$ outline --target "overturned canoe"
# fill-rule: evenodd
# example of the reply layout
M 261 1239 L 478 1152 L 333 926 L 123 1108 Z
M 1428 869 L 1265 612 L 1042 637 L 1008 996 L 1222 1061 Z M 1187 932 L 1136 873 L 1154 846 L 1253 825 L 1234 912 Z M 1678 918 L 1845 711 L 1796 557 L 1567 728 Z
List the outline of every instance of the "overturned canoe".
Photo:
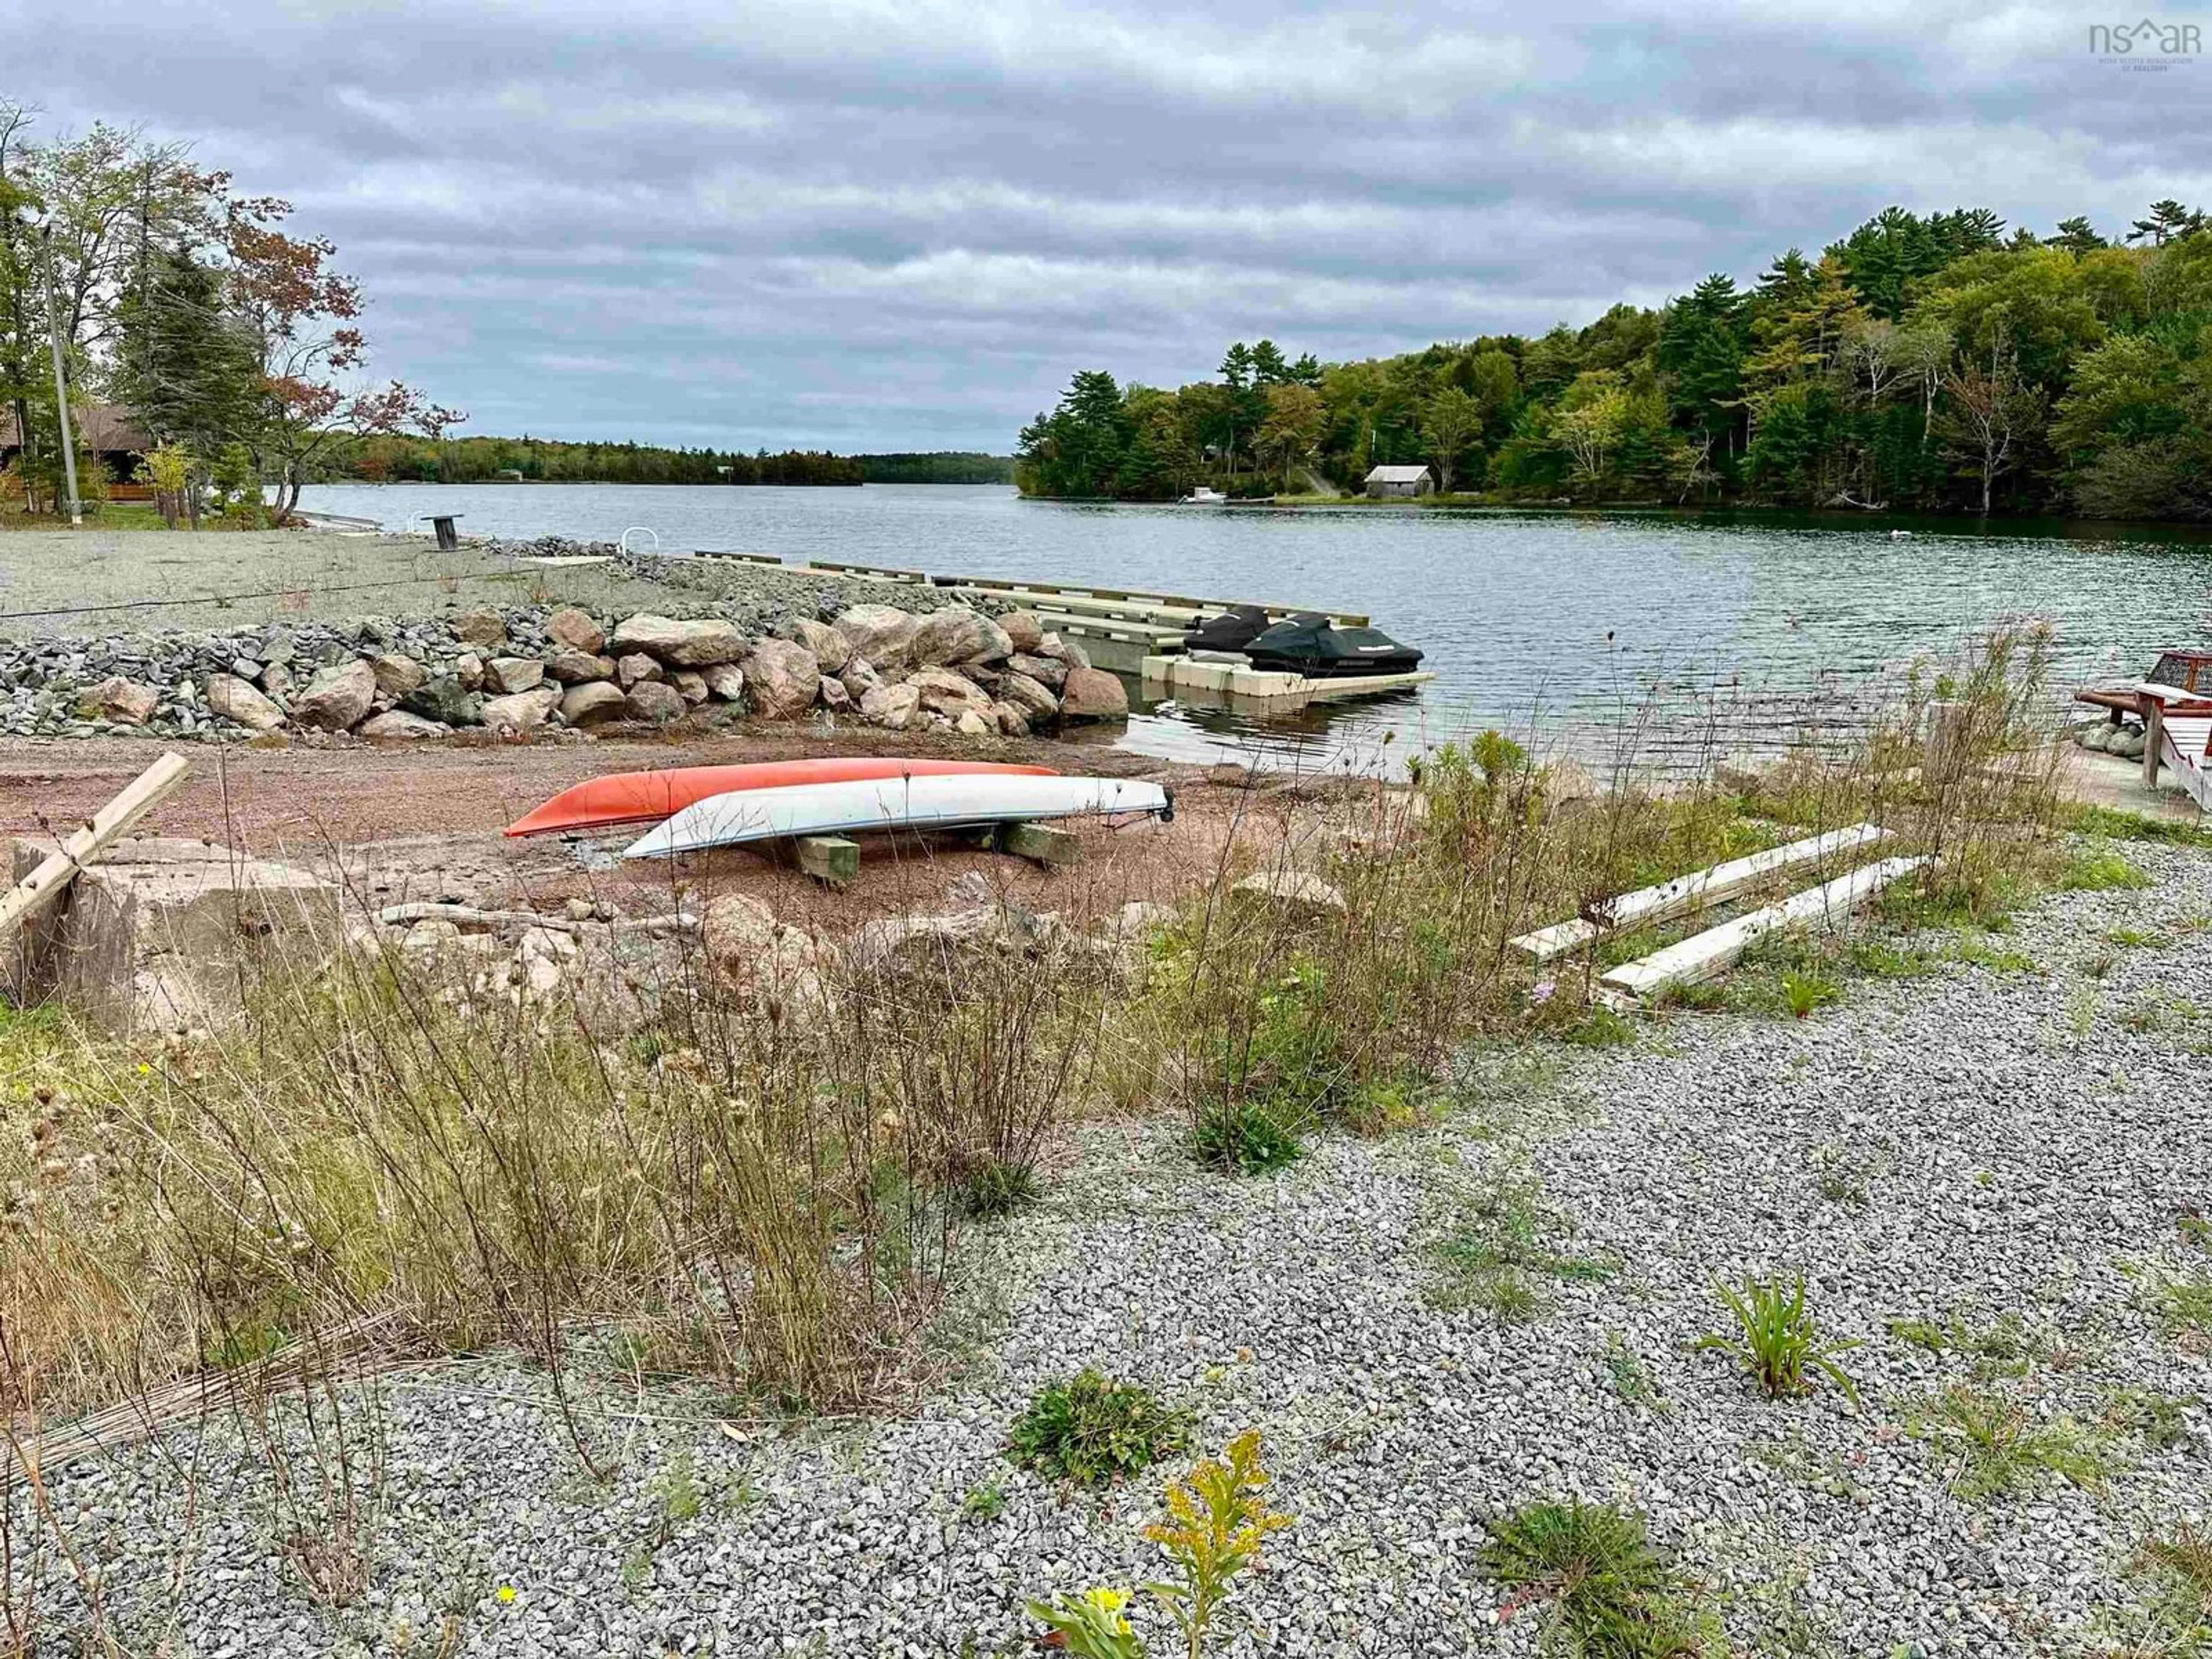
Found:
M 890 757 L 823 757 L 807 759 L 626 772 L 592 779 L 559 793 L 507 828 L 507 836 L 526 836 L 585 830 L 664 819 L 695 804 L 720 794 L 790 786 L 933 775 L 1054 775 L 1050 767 Z
M 1143 814 L 1172 817 L 1173 796 L 1158 785 L 1131 780 L 1011 775 L 940 775 L 761 788 L 717 795 L 684 809 L 626 848 L 626 858 L 662 857 L 749 842 L 873 830 L 933 829 L 1102 814 Z

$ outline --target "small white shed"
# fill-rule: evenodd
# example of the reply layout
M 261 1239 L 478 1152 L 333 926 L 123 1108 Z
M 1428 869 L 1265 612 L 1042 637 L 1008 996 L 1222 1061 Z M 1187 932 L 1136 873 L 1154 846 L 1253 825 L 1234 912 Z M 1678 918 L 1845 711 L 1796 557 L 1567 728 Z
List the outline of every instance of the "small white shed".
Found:
M 1435 486 L 1429 468 L 1425 465 L 1376 465 L 1365 477 L 1365 493 L 1370 497 L 1414 497 L 1431 493 Z

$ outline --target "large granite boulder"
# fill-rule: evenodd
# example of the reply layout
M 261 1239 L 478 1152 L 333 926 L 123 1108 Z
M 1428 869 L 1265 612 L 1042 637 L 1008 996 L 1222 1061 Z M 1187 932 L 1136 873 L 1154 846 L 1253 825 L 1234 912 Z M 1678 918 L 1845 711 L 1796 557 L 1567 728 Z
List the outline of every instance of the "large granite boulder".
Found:
M 112 676 L 82 690 L 78 700 L 78 712 L 85 718 L 136 726 L 146 724 L 158 707 L 159 695 L 153 688 L 121 676 Z
M 882 605 L 860 605 L 848 608 L 836 619 L 832 627 L 848 644 L 849 655 L 866 658 L 880 672 L 894 672 L 912 662 L 911 649 L 921 623 L 915 614 L 896 607 Z
M 606 646 L 605 632 L 589 614 L 575 607 L 564 607 L 553 612 L 546 620 L 545 628 L 548 636 L 561 646 L 588 656 L 598 656 Z
M 663 724 L 681 718 L 690 707 L 675 686 L 664 681 L 641 681 L 630 688 L 625 698 L 627 718 L 653 724 Z
M 403 696 L 399 705 L 404 711 L 450 726 L 480 724 L 483 705 L 483 698 L 455 676 L 438 676 Z
M 1119 678 L 1108 672 L 1093 668 L 1081 667 L 1069 670 L 1061 692 L 1060 712 L 1062 718 L 1070 720 L 1093 720 L 1126 719 L 1129 711 L 1126 690 Z
M 678 620 L 641 613 L 618 624 L 607 644 L 616 654 L 642 651 L 673 666 L 696 668 L 741 660 L 749 648 L 745 635 L 732 623 L 721 619 Z
M 294 725 L 331 732 L 348 731 L 368 715 L 379 691 L 374 672 L 368 662 L 356 659 L 322 669 L 293 700 L 290 714 Z
M 1033 678 L 1018 672 L 1008 672 L 1000 678 L 997 694 L 1000 701 L 1015 708 L 1031 723 L 1052 720 L 1059 712 L 1059 701 L 1050 690 Z
M 428 669 L 414 658 L 403 653 L 387 653 L 371 659 L 370 666 L 379 694 L 389 698 L 398 699 L 424 684 L 429 677 Z
M 923 616 L 909 650 L 910 661 L 923 665 L 1001 661 L 1012 653 L 1013 647 L 1005 630 L 981 614 L 964 606 L 947 606 Z
M 614 659 L 566 647 L 559 647 L 548 653 L 544 664 L 546 677 L 563 685 L 575 685 L 612 678 L 617 671 Z
M 452 729 L 443 723 L 424 718 L 399 708 L 394 708 L 371 716 L 355 729 L 356 736 L 376 740 L 420 740 L 447 736 Z
M 563 723 L 570 726 L 581 728 L 603 723 L 609 720 L 625 717 L 628 704 L 624 693 L 611 682 L 600 678 L 574 684 L 564 693 L 559 708 Z
M 557 686 L 541 686 L 523 691 L 486 700 L 482 706 L 482 723 L 495 730 L 505 728 L 518 733 L 531 732 L 541 725 L 560 706 L 563 694 Z
M 809 618 L 799 618 L 792 623 L 792 635 L 795 642 L 805 645 L 815 656 L 820 672 L 835 676 L 841 672 L 851 655 L 851 647 L 842 635 L 828 624 Z
M 484 682 L 486 689 L 496 695 L 509 695 L 528 690 L 540 684 L 546 677 L 546 665 L 541 659 L 516 657 L 497 657 L 485 664 Z
M 878 684 L 868 689 L 858 701 L 860 714 L 870 724 L 890 730 L 905 730 L 919 718 L 921 693 L 912 684 Z
M 922 708 L 956 719 L 964 710 L 988 713 L 993 701 L 989 693 L 971 681 L 945 667 L 925 667 L 915 670 L 905 684 L 917 693 Z
M 802 644 L 771 638 L 760 640 L 740 665 L 753 711 L 767 718 L 787 718 L 801 714 L 816 703 L 822 674 L 813 653 Z

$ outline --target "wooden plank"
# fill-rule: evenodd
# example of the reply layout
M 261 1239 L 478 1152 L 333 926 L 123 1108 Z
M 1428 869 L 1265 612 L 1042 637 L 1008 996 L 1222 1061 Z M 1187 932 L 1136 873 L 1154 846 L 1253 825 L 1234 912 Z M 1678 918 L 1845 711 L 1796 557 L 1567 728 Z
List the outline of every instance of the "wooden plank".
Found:
M 843 575 L 858 575 L 905 584 L 930 585 L 932 579 L 927 573 L 918 570 L 873 565 L 864 562 L 813 557 L 801 569 Z
M 2164 702 L 2157 696 L 2145 696 L 2142 701 L 2142 714 L 2144 721 L 2144 747 L 2142 758 L 2142 781 L 2146 787 L 2155 787 L 2162 760 L 2166 708 Z
M 1364 613 L 1325 611 L 1320 607 L 1210 599 L 1139 590 L 1123 590 L 1088 584 L 1078 585 L 963 575 L 941 575 L 930 578 L 937 586 L 981 589 L 1010 597 L 1030 595 L 1041 598 L 1061 595 L 1104 600 L 1155 604 L 1217 614 L 1237 605 L 1250 605 L 1266 612 L 1272 622 L 1309 612 L 1321 613 L 1340 626 L 1366 627 L 1372 618 Z
M 1539 929 L 1510 942 L 1540 963 L 1586 946 L 1609 928 L 1656 923 L 1723 902 L 1766 880 L 1807 864 L 1851 854 L 1885 837 L 1887 832 L 1871 824 L 1863 823 L 1758 853 L 1589 905 L 1583 917 Z
M 1670 986 L 1711 978 L 1735 963 L 1754 942 L 1771 934 L 1796 931 L 1843 919 L 1891 884 L 1929 862 L 1925 856 L 1883 860 L 1686 939 L 1639 960 L 1616 968 L 1603 975 L 1601 983 L 1613 989 L 1646 998 Z
M 1083 847 L 1079 837 L 1067 830 L 1037 823 L 1010 823 L 998 826 L 995 840 L 998 850 L 1043 866 L 1058 866 L 1071 865 L 1080 860 Z
M 1578 917 L 1567 921 L 1555 924 L 1513 939 L 1510 943 L 1513 948 L 1522 951 L 1540 963 L 1583 948 L 1595 942 L 1603 930 L 1592 921 Z
M 1649 925 L 1690 913 L 1734 896 L 1774 877 L 1802 866 L 1852 854 L 1886 837 L 1887 832 L 1872 824 L 1863 823 L 1754 854 L 1609 899 L 1598 901 L 1585 908 L 1584 916 L 1604 927 L 1617 928 Z
M 78 871 L 95 861 L 171 793 L 189 769 L 189 761 L 175 753 L 165 753 L 106 805 L 0 900 L 0 938 L 10 933 L 36 910 L 59 894 Z
M 798 837 L 792 842 L 793 859 L 801 872 L 831 886 L 843 886 L 858 878 L 860 847 L 848 837 L 830 836 Z
M 781 556 L 729 550 L 709 549 L 694 549 L 693 556 L 740 562 L 780 568 L 783 567 L 784 562 Z

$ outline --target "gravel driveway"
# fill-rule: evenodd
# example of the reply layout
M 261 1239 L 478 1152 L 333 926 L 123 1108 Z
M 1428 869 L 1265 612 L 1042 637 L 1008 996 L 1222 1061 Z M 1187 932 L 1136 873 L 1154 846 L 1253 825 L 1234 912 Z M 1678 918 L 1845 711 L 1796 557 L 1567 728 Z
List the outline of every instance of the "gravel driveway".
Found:
M 127 1640 L 184 1655 L 320 1653 L 929 1655 L 1022 1650 L 1024 1595 L 1151 1576 L 1153 1484 L 1103 1503 L 1066 1498 L 1000 1457 L 1006 1423 L 1043 1380 L 1093 1363 L 1190 1407 L 1210 1449 L 1247 1425 L 1265 1433 L 1278 1506 L 1297 1514 L 1243 1604 L 1259 1626 L 1238 1650 L 1285 1654 L 1534 1654 L 1541 1613 L 1510 1613 L 1477 1564 L 1486 1519 L 1537 1498 L 1575 1493 L 1643 1509 L 1748 1654 L 2036 1656 L 2112 1647 L 2143 1593 L 2126 1565 L 2149 1526 L 2212 1512 L 2212 1362 L 2153 1304 L 2151 1268 L 2191 1260 L 2178 1218 L 2212 1200 L 2211 934 L 2174 927 L 2212 915 L 2212 856 L 2139 847 L 2153 887 L 2047 899 L 2002 943 L 2038 970 L 1951 965 L 1929 979 L 1864 983 L 1806 1023 L 1683 1016 L 1611 1055 L 1563 1051 L 1470 1061 L 1461 1108 L 1436 1128 L 1377 1142 L 1326 1139 L 1280 1176 L 1237 1182 L 1195 1171 L 1164 1122 L 1085 1130 L 1039 1208 L 973 1243 L 973 1272 L 944 1324 L 952 1372 L 910 1417 L 782 1429 L 713 1421 L 725 1404 L 697 1390 L 598 1391 L 592 1435 L 625 1469 L 604 1489 L 581 1475 L 538 1374 L 491 1360 L 388 1381 L 389 1448 L 368 1595 L 337 1613 L 305 1601 L 271 1552 L 267 1480 L 222 1427 L 65 1474 L 58 1486 Z M 1864 1398 L 1768 1403 L 1694 1339 L 1719 1327 L 1714 1279 L 1802 1268 L 1823 1326 L 1867 1342 L 1844 1358 Z M 1962 1498 L 1952 1447 L 1911 1432 L 1942 1385 L 1962 1380 L 2093 1438 L 2112 1473 L 2096 1490 L 2050 1474 L 2012 1498 Z M 1553 1249 L 1619 1266 L 1611 1278 L 1536 1279 L 1542 1310 L 1517 1324 L 1447 1295 L 1434 1244 L 1503 1182 L 1533 1205 Z M 1948 1322 L 1958 1334 L 1941 1353 L 1889 1334 L 1895 1321 Z

